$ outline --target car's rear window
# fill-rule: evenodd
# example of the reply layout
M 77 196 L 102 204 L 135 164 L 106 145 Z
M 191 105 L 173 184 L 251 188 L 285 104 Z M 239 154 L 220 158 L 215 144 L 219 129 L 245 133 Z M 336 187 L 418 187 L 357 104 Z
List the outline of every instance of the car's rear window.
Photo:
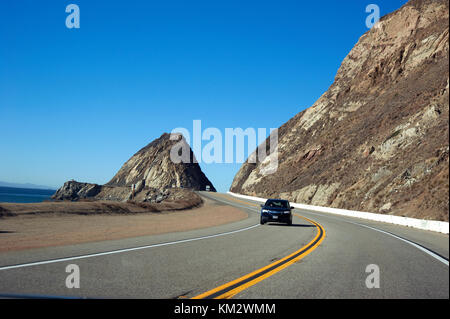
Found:
M 282 200 L 267 200 L 265 206 L 269 207 L 282 208 L 289 208 L 288 203 L 288 201 Z

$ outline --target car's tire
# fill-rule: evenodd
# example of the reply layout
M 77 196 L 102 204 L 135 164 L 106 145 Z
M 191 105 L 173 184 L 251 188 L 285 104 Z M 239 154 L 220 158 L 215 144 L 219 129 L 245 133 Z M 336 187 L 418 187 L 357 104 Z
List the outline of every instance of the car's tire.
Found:
M 265 224 L 265 222 L 261 217 L 260 222 L 260 224 L 263 225 Z
M 292 217 L 287 223 L 287 225 L 291 226 L 292 224 Z

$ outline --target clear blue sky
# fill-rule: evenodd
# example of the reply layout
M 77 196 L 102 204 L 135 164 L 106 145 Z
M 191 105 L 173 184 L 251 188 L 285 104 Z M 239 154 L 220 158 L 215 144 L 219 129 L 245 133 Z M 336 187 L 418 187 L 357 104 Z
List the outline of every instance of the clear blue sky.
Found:
M 84 0 L 58 1 L 0 1 L 0 181 L 41 184 L 58 187 L 68 179 L 99 183 L 106 183 L 130 156 L 154 139 L 176 127 L 192 128 L 192 120 L 201 119 L 203 127 L 232 128 L 279 127 L 297 113 L 312 105 L 331 84 L 341 61 L 365 31 L 366 7 L 372 1 L 234 1 L 146 1 L 142 0 L 112 1 Z M 227 191 L 240 164 L 201 164 L 202 168 L 219 191 Z M 67 29 L 65 7 L 71 3 L 78 4 L 81 12 L 81 29 Z M 384 15 L 402 6 L 406 0 L 375 1 Z

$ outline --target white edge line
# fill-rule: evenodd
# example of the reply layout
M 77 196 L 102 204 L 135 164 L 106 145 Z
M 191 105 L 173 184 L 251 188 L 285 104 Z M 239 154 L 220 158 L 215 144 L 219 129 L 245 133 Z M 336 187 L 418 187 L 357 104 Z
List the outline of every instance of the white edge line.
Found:
M 332 216 L 324 215 L 313 212 L 307 211 L 304 212 L 323 217 L 326 217 L 349 223 L 374 230 L 385 234 L 405 242 L 409 244 L 426 253 L 439 261 L 443 263 L 447 266 L 449 266 L 449 261 L 448 261 L 440 256 L 425 248 L 413 242 L 386 231 L 381 230 L 373 227 L 362 224 L 349 221 L 344 219 L 340 219 Z
M 445 264 L 447 266 L 449 266 L 449 261 L 448 261 L 440 256 L 425 248 L 415 243 L 400 237 L 388 232 L 369 226 L 361 224 L 355 223 L 353 223 L 373 230 L 374 230 L 391 236 L 398 239 L 403 241 L 421 250 L 426 253 Z
M 19 268 L 55 263 L 61 262 L 88 258 L 115 254 L 145 249 L 164 246 L 195 241 L 217 237 L 231 234 L 240 232 L 254 228 L 260 226 L 260 223 L 252 226 L 228 232 L 211 235 L 189 239 L 182 240 L 151 245 L 142 246 L 131 248 L 122 249 L 106 252 L 96 253 L 78 256 L 62 258 L 43 261 L 27 263 L 8 266 L 0 267 L 0 271 L 5 270 Z

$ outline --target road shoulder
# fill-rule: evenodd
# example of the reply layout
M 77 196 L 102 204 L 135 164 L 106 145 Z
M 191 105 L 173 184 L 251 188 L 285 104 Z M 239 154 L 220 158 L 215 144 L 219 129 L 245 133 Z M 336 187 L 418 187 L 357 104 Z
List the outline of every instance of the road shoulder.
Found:
M 4 252 L 48 247 L 61 246 L 100 241 L 116 240 L 135 237 L 156 235 L 175 232 L 180 232 L 222 225 L 246 219 L 249 215 L 242 210 L 237 208 L 219 204 L 209 199 L 205 199 L 202 207 L 182 211 L 151 213 L 145 213 L 121 215 L 94 215 L 90 216 L 76 215 L 56 215 L 20 216 L 2 219 L 0 234 L 0 252 Z

